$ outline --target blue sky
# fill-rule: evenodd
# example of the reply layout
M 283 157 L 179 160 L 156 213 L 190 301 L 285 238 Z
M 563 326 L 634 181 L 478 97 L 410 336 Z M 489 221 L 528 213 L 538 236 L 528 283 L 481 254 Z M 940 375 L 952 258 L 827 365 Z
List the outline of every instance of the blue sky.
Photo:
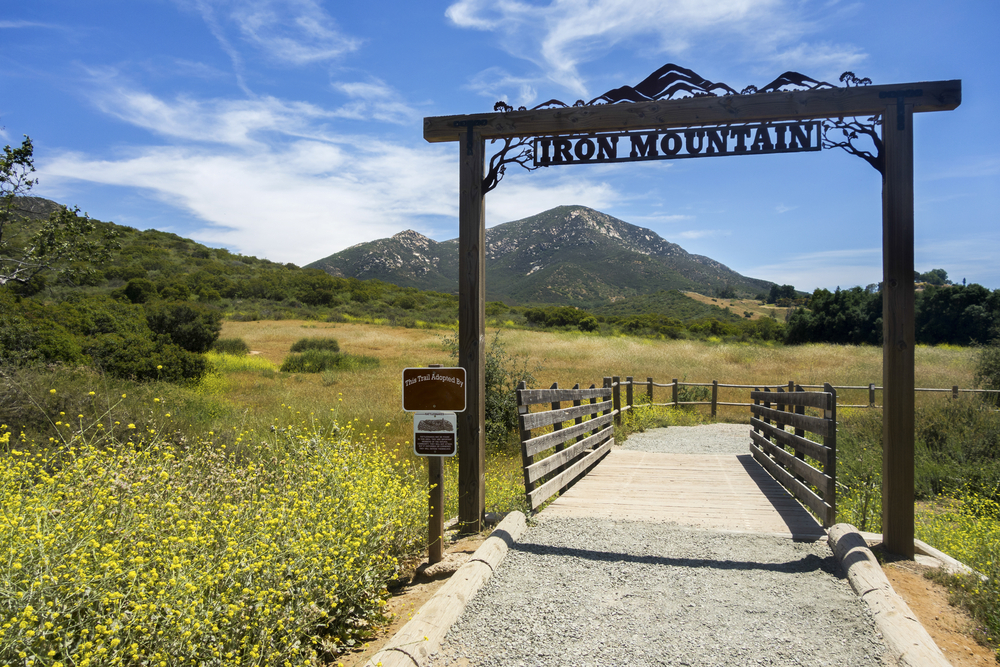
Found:
M 921 114 L 915 120 L 916 269 L 946 268 L 950 277 L 1000 288 L 1000 149 L 995 112 L 1000 106 L 1000 3 L 990 0 L 848 2 L 796 0 L 496 0 L 341 2 L 310 0 L 38 0 L 4 5 L 0 18 L 0 142 L 16 144 L 25 133 L 33 139 L 40 183 L 34 192 L 119 224 L 171 231 L 207 244 L 282 262 L 307 263 L 352 245 L 412 228 L 439 241 L 457 237 L 458 144 L 427 144 L 422 138 L 422 117 L 491 111 L 497 99 L 528 107 L 554 97 L 570 103 L 643 78 L 669 61 L 736 88 L 765 84 L 788 69 L 833 82 L 847 69 L 881 84 L 962 78 L 964 103 L 955 111 Z M 564 204 L 584 204 L 652 230 L 692 252 L 709 256 L 744 274 L 806 289 L 870 284 L 881 279 L 881 177 L 861 159 L 832 150 L 813 153 L 560 167 L 528 173 L 513 167 L 486 200 L 488 227 Z

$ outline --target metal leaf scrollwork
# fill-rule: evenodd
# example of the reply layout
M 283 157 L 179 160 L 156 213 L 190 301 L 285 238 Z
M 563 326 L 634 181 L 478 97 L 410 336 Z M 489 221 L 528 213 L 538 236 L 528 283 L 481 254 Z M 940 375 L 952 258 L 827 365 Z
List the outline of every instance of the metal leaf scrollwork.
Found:
M 508 164 L 516 163 L 529 172 L 539 168 L 531 165 L 534 156 L 530 138 L 505 138 L 503 148 L 496 153 L 490 160 L 489 168 L 483 180 L 481 193 L 484 195 L 495 188 L 503 178 Z M 496 138 L 489 143 L 496 143 Z
M 881 115 L 876 115 L 863 120 L 856 117 L 829 119 L 823 123 L 823 148 L 838 148 L 863 159 L 884 176 L 884 166 L 883 145 L 879 130 L 882 123 Z M 853 72 L 847 71 L 840 76 L 840 80 L 847 87 L 855 87 L 872 84 L 871 78 L 858 78 Z M 863 150 L 855 142 L 859 141 L 865 136 L 873 144 L 873 150 Z

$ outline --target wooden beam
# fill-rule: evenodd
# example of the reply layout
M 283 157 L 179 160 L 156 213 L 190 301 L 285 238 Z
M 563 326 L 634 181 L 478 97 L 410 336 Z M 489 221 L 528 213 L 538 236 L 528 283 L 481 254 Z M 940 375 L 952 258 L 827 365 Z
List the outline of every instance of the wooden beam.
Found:
M 894 100 L 883 113 L 883 147 L 885 162 L 883 189 L 883 463 L 882 469 L 884 546 L 887 551 L 912 559 L 914 554 L 914 349 L 915 341 L 914 292 L 913 108 L 906 103 L 900 117 Z
M 459 522 L 462 532 L 480 532 L 485 511 L 485 448 L 484 433 L 485 411 L 485 232 L 484 201 L 482 186 L 484 167 L 484 145 L 476 127 L 471 126 L 462 132 L 464 139 L 459 145 L 460 169 L 459 235 L 459 365 L 467 370 L 467 406 L 465 412 L 459 413 L 457 427 L 459 466 Z
M 458 141 L 467 135 L 467 122 L 484 122 L 476 128 L 484 139 L 511 137 L 615 131 L 627 131 L 700 125 L 876 115 L 886 110 L 888 100 L 879 94 L 904 90 L 921 93 L 904 98 L 914 112 L 946 111 L 956 108 L 961 102 L 961 80 L 899 84 L 713 97 L 696 97 L 635 103 L 627 103 L 453 116 L 430 117 L 424 118 L 424 139 L 429 142 Z

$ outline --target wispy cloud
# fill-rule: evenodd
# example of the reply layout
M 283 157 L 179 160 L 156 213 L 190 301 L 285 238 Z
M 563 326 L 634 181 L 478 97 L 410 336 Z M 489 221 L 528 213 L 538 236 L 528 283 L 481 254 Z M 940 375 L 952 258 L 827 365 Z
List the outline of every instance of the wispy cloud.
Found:
M 714 230 L 699 229 L 695 230 L 688 230 L 677 233 L 675 236 L 683 239 L 697 239 L 709 237 L 716 237 L 731 236 L 732 232 L 728 230 Z
M 780 264 L 769 264 L 740 268 L 741 273 L 781 284 L 790 284 L 801 290 L 810 291 L 819 288 L 833 289 L 838 286 L 845 288 L 856 286 L 865 286 L 882 280 L 881 247 L 845 249 L 798 254 L 782 259 Z
M 61 29 L 61 26 L 39 22 L 19 20 L 20 21 L 0 21 L 0 29 L 12 29 L 35 28 L 54 28 Z
M 352 101 L 333 112 L 338 116 L 361 120 L 377 120 L 400 124 L 407 124 L 415 121 L 421 117 L 416 110 L 401 100 L 397 92 L 380 80 L 374 79 L 366 82 L 337 82 L 332 87 L 350 97 Z
M 775 207 L 776 213 L 783 214 L 796 209 L 798 206 L 789 206 L 782 204 L 780 204 Z
M 784 0 L 636 0 L 551 0 L 543 5 L 507 0 L 459 0 L 448 7 L 445 15 L 458 27 L 496 33 L 504 49 L 537 65 L 545 78 L 581 97 L 595 94 L 578 70 L 581 64 L 600 58 L 616 47 L 633 49 L 645 55 L 654 52 L 670 58 L 682 58 L 697 49 L 714 50 L 720 44 L 732 45 L 731 55 L 766 62 L 775 67 L 809 67 L 838 72 L 863 60 L 865 53 L 855 46 L 809 42 L 806 38 L 822 22 L 805 16 L 800 5 Z
M 356 49 L 361 40 L 347 36 L 340 32 L 332 18 L 325 12 L 320 3 L 313 0 L 257 0 L 249 2 L 236 2 L 229 4 L 228 13 L 246 40 L 258 46 L 274 58 L 296 65 L 329 60 Z

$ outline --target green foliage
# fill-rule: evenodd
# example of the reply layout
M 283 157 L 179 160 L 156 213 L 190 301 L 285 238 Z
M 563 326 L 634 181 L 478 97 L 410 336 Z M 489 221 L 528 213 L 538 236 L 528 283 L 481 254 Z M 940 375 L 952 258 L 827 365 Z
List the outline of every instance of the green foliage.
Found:
M 377 367 L 380 363 L 378 358 L 361 355 L 353 355 L 341 352 L 319 349 L 308 349 L 301 353 L 294 353 L 285 358 L 280 369 L 282 372 L 297 373 L 318 373 L 334 370 L 354 370 Z
M 529 387 L 536 381 L 528 366 L 527 358 L 509 353 L 502 338 L 502 332 L 499 328 L 488 342 L 485 353 L 485 430 L 487 446 L 494 451 L 502 450 L 513 444 L 513 437 L 518 431 L 518 416 L 515 391 L 521 380 Z M 445 346 L 449 351 L 452 358 L 457 360 L 459 353 L 457 335 L 443 340 Z
M 335 339 L 326 337 L 308 337 L 297 340 L 291 347 L 291 352 L 303 352 L 309 350 L 321 350 L 333 352 L 340 352 L 339 342 Z
M 795 288 L 791 285 L 783 285 L 779 286 L 775 284 L 771 286 L 769 293 L 766 300 L 767 304 L 777 304 L 786 306 L 796 299 L 797 295 Z
M 995 329 L 1000 323 L 1000 290 L 991 291 L 980 285 L 973 283 L 966 285 L 944 286 L 929 286 L 917 295 L 915 323 L 917 342 L 934 345 L 945 343 L 963 345 L 978 343 L 983 344 L 990 340 Z
M 924 282 L 933 285 L 942 285 L 951 284 L 951 282 L 948 278 L 947 272 L 943 269 L 934 269 L 922 274 L 914 270 L 914 282 Z
M 146 278 L 134 278 L 129 280 L 124 289 L 124 294 L 132 304 L 145 303 L 157 297 L 158 291 L 155 284 L 150 280 Z
M 212 351 L 222 354 L 237 356 L 243 356 L 248 355 L 250 350 L 246 341 L 241 338 L 233 337 L 235 338 L 218 338 L 212 345 Z
M 839 417 L 837 448 L 837 499 L 838 521 L 850 523 L 863 531 L 881 532 L 882 442 L 882 414 L 880 410 L 866 409 L 841 410 Z
M 145 310 L 147 324 L 154 333 L 167 336 L 173 343 L 190 352 L 201 353 L 208 351 L 220 334 L 222 316 L 220 312 L 198 304 L 187 302 L 171 302 L 159 301 L 146 305 Z
M 1000 390 L 1000 339 L 994 339 L 990 345 L 980 347 L 976 357 L 974 378 L 977 388 Z M 983 394 L 984 400 L 991 405 L 997 405 L 1000 401 L 1000 394 Z
M 106 260 L 115 244 L 113 236 L 108 230 L 99 231 L 89 217 L 79 215 L 79 210 L 60 206 L 44 220 L 36 221 L 22 214 L 19 208 L 19 199 L 25 196 L 38 181 L 30 177 L 34 171 L 32 142 L 26 135 L 20 147 L 5 146 L 0 161 L 0 287 L 10 283 L 27 285 L 42 272 L 55 271 L 71 282 L 78 282 L 81 277 L 86 280 L 91 272 L 91 262 L 98 263 Z
M 881 344 L 882 330 L 882 292 L 873 292 L 857 287 L 846 290 L 838 289 L 832 293 L 824 288 L 815 290 L 808 303 L 808 309 L 797 309 L 790 316 L 787 329 L 786 342 L 793 344 L 812 342 L 825 342 L 845 344 Z

